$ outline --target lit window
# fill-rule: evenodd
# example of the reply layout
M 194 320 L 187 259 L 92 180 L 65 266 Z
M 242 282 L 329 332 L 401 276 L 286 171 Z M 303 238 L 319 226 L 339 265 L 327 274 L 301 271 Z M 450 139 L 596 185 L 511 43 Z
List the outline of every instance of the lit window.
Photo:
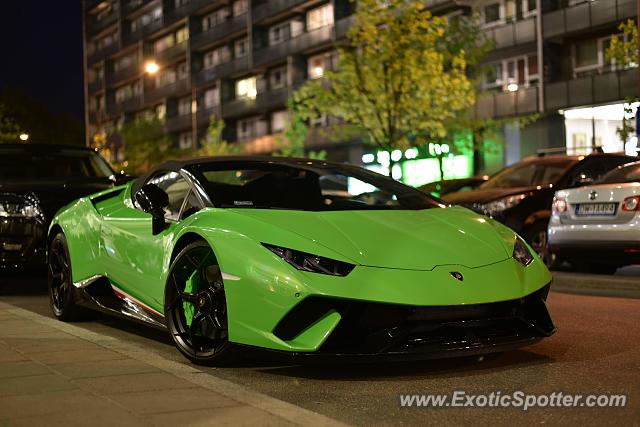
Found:
M 227 20 L 229 16 L 229 10 L 226 8 L 222 8 L 217 10 L 210 14 L 206 15 L 203 19 L 202 23 L 203 31 L 206 31 L 216 26 L 221 24 Z
M 205 53 L 203 59 L 205 69 L 211 68 L 222 63 L 227 62 L 231 59 L 231 55 L 230 50 L 228 46 L 222 46 Z
M 273 89 L 278 89 L 282 88 L 286 86 L 286 79 L 287 71 L 286 67 L 281 67 L 271 71 L 269 74 L 269 79 L 270 89 L 275 90 Z
M 311 10 L 307 14 L 307 31 L 311 31 L 315 29 L 330 25 L 334 23 L 334 18 L 333 5 L 330 3 Z
M 248 53 L 248 47 L 249 47 L 247 38 L 243 38 L 238 40 L 234 43 L 234 50 L 235 58 L 240 58 L 246 56 Z
M 287 110 L 277 111 L 272 113 L 271 118 L 271 132 L 276 133 L 283 132 L 287 125 L 289 120 L 289 116 Z
M 257 85 L 256 87 L 257 80 L 255 76 L 244 79 L 238 80 L 236 83 L 236 98 L 246 98 L 255 99 L 257 95 Z
M 193 147 L 192 135 L 191 132 L 183 132 L 179 134 L 179 148 L 182 149 L 188 149 Z
M 248 0 L 237 0 L 233 2 L 233 14 L 234 16 L 238 16 L 242 15 L 246 13 L 248 9 Z
M 494 4 L 486 5 L 483 10 L 484 20 L 484 24 L 489 24 L 499 22 L 501 19 L 501 3 L 492 3 Z
M 314 79 L 321 78 L 326 71 L 332 70 L 336 68 L 337 57 L 335 52 L 327 52 L 309 57 L 308 62 L 308 68 L 307 72 L 310 79 Z
M 211 108 L 219 105 L 220 99 L 219 92 L 219 88 L 216 86 L 205 91 L 204 96 L 204 102 L 205 108 Z
M 191 97 L 184 97 L 179 99 L 178 104 L 178 115 L 183 116 L 192 114 L 191 113 L 191 105 L 192 101 Z

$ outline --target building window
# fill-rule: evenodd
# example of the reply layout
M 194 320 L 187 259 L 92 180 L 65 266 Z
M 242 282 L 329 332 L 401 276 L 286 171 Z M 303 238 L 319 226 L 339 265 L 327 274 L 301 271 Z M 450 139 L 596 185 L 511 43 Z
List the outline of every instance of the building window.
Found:
M 246 56 L 248 53 L 249 45 L 248 40 L 246 37 L 236 41 L 234 44 L 234 50 L 235 58 L 240 58 Z
M 162 17 L 162 9 L 159 5 L 151 11 L 142 15 L 135 19 L 131 21 L 130 26 L 132 33 L 152 23 L 161 19 Z
M 118 36 L 117 31 L 113 33 L 109 34 L 97 40 L 93 43 L 94 47 L 94 50 L 97 51 L 101 50 L 110 46 L 118 41 Z
M 192 101 L 191 97 L 183 97 L 178 100 L 178 115 L 181 116 L 190 115 L 191 113 L 191 107 Z
M 203 59 L 204 68 L 207 69 L 214 67 L 222 63 L 230 61 L 231 57 L 231 53 L 228 46 L 222 46 L 205 53 Z
M 487 89 L 501 88 L 506 91 L 513 91 L 517 90 L 521 87 L 527 87 L 539 79 L 537 58 L 537 54 L 526 56 L 521 56 L 505 59 L 505 60 L 487 65 L 482 88 Z
M 191 1 L 189 0 L 175 0 L 175 7 L 176 9 L 186 5 Z
M 289 119 L 288 113 L 285 109 L 280 111 L 276 111 L 271 114 L 271 133 L 279 133 L 284 131 L 288 123 Z
M 484 80 L 484 88 L 489 89 L 501 86 L 503 81 L 502 70 L 502 63 L 500 62 L 498 63 L 494 63 L 487 66 L 485 75 Z
M 114 65 L 114 72 L 117 72 L 127 68 L 131 67 L 137 63 L 137 54 L 133 53 L 133 54 L 126 55 L 119 58 L 115 60 Z
M 135 83 L 125 85 L 120 87 L 115 90 L 115 95 L 114 95 L 116 103 L 121 103 L 136 96 L 140 95 L 141 91 L 141 87 L 139 82 L 133 82 Z
M 154 42 L 154 51 L 157 53 L 161 52 L 183 42 L 185 42 L 188 38 L 188 30 L 184 27 L 173 33 L 167 35 L 159 39 Z
M 608 71 L 607 68 L 612 69 L 615 67 L 615 61 L 606 61 L 606 52 L 610 44 L 611 38 L 608 36 L 598 39 L 584 40 L 577 43 L 573 46 L 573 61 L 574 77 L 591 74 L 595 72 L 599 73 L 604 71 Z
M 330 71 L 336 69 L 337 63 L 337 52 L 331 51 L 309 57 L 308 62 L 308 70 L 307 70 L 309 79 L 314 79 L 321 78 L 326 71 Z
M 259 117 L 251 117 L 244 119 L 238 120 L 236 127 L 238 140 L 245 140 L 261 136 L 266 135 L 267 131 L 266 126 L 266 122 Z
M 536 6 L 536 0 L 522 0 L 522 5 L 523 17 L 527 17 L 530 16 L 535 15 L 537 11 Z
M 206 31 L 214 27 L 223 23 L 228 19 L 229 15 L 229 10 L 226 8 L 222 8 L 217 10 L 212 13 L 207 15 L 203 18 L 202 23 L 203 31 Z
M 193 147 L 192 135 L 191 132 L 183 132 L 179 134 L 179 148 L 182 149 L 189 149 Z
M 307 31 L 311 31 L 334 23 L 334 15 L 333 6 L 330 2 L 320 7 L 310 10 L 307 14 Z
M 303 24 L 301 21 L 296 20 L 292 20 L 286 22 L 277 24 L 269 28 L 269 45 L 275 45 L 283 42 L 299 35 L 304 31 Z
M 177 77 L 175 69 L 171 68 L 165 68 L 167 69 L 162 69 L 157 73 L 155 77 L 156 87 L 161 87 L 166 86 L 172 84 L 176 82 L 176 77 Z
M 189 71 L 188 70 L 187 62 L 182 62 L 177 65 L 177 79 L 180 80 L 186 79 L 188 76 Z
M 270 71 L 269 76 L 269 81 L 270 89 L 273 90 L 283 88 L 287 85 L 287 67 L 280 67 Z
M 162 119 L 163 121 L 166 116 L 166 104 L 163 103 L 158 105 L 154 108 L 154 112 L 157 118 L 158 117 L 161 121 Z
M 246 98 L 255 99 L 257 95 L 257 85 L 256 87 L 257 80 L 255 76 L 239 80 L 236 83 L 236 98 Z
M 247 13 L 248 9 L 248 0 L 237 0 L 233 2 L 233 16 L 239 16 Z
M 220 95 L 219 88 L 216 86 L 206 90 L 204 94 L 204 104 L 205 108 L 212 108 L 218 106 L 220 102 Z
M 484 6 L 483 11 L 483 20 L 484 24 L 489 25 L 500 23 L 502 20 L 503 11 L 503 7 L 501 3 L 493 3 L 488 5 Z

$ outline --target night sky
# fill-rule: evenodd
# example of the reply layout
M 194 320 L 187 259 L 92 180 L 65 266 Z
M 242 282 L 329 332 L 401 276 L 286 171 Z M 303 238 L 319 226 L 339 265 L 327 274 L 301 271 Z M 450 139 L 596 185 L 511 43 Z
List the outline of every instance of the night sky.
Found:
M 0 90 L 8 87 L 21 89 L 32 97 L 42 102 L 55 114 L 68 113 L 79 119 L 83 119 L 83 79 L 81 0 L 13 0 L 0 3 Z

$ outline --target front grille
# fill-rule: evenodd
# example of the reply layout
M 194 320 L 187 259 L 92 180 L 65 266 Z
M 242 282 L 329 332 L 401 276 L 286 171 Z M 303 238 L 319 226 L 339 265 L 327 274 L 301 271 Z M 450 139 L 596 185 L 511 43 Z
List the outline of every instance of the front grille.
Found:
M 343 318 L 319 351 L 323 353 L 358 354 L 443 352 L 493 346 L 510 343 L 525 342 L 551 335 L 555 329 L 544 303 L 550 286 L 547 286 L 524 298 L 494 303 L 453 306 L 412 306 L 345 300 L 321 297 L 309 297 L 288 313 L 275 329 L 274 334 L 285 341 L 290 340 L 331 310 L 338 311 Z

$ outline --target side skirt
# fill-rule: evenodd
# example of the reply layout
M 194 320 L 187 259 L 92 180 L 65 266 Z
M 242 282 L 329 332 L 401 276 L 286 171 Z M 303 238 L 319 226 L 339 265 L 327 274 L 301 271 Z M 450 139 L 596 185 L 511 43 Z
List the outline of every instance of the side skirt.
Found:
M 101 312 L 137 322 L 160 329 L 166 330 L 164 315 L 128 294 L 109 281 L 107 277 L 100 275 L 96 275 L 73 284 L 76 289 L 77 301 L 78 304 Z

